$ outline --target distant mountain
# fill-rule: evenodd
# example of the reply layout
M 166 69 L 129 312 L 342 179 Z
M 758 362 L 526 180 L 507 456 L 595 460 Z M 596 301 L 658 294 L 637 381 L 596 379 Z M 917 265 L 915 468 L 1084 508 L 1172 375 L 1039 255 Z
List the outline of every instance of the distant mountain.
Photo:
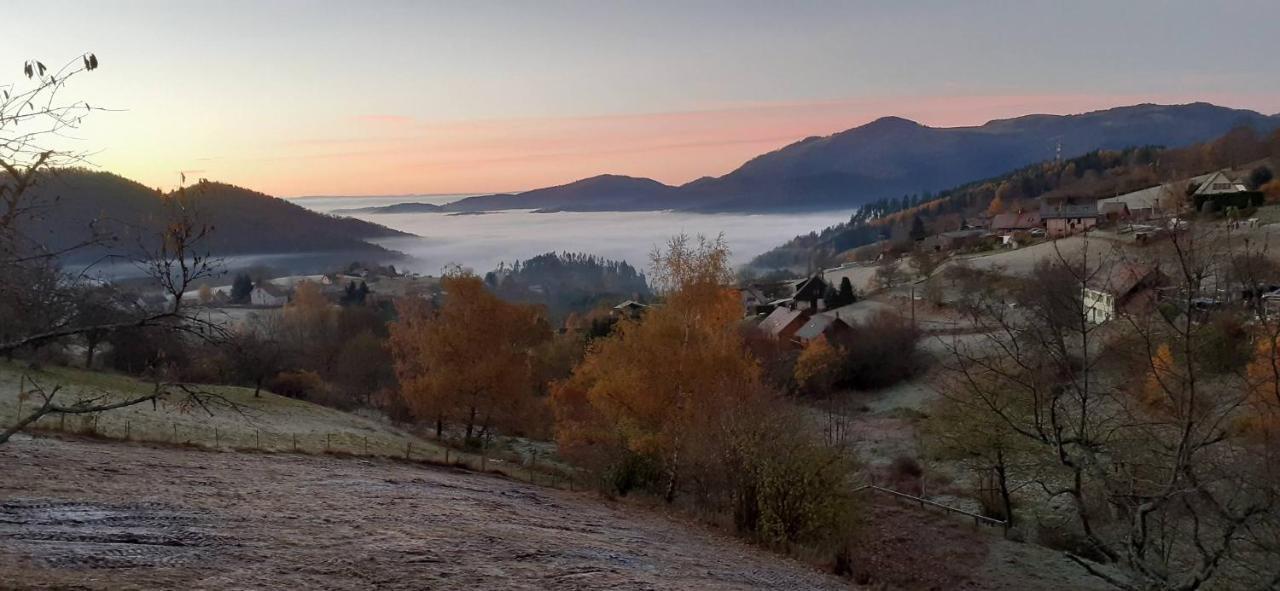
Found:
M 533 209 L 541 211 L 611 211 L 671 209 L 704 212 L 851 209 L 883 198 L 932 192 L 992 176 L 1060 155 L 1066 159 L 1096 150 L 1151 145 L 1177 147 L 1218 137 L 1236 126 L 1247 126 L 1264 133 L 1280 127 L 1280 117 L 1201 103 L 1179 105 L 1142 104 L 1075 115 L 1033 115 L 993 121 L 974 127 L 935 128 L 897 117 L 887 117 L 829 136 L 808 138 L 753 159 L 722 177 L 705 177 L 676 188 L 650 179 L 611 175 L 598 176 L 555 187 L 518 193 L 470 197 L 443 206 L 445 211 L 483 211 L 505 209 Z
M 553 211 L 611 211 L 667 209 L 672 207 L 671 198 L 677 193 L 675 188 L 651 179 L 616 175 L 601 175 L 558 186 L 533 190 L 521 193 L 488 195 L 465 198 L 445 205 L 445 212 L 469 212 L 511 209 L 532 209 L 546 212 Z
M 371 261 L 397 259 L 402 255 L 367 241 L 373 239 L 411 236 L 383 226 L 359 220 L 317 213 L 281 199 L 228 184 L 205 182 L 186 188 L 187 208 L 195 212 L 199 221 L 214 228 L 204 245 L 212 256 L 263 255 L 332 253 Z M 115 174 L 78 169 L 61 169 L 45 173 L 34 190 L 46 207 L 23 229 L 30 240 L 56 251 L 88 238 L 91 226 L 99 235 L 111 235 L 118 238 L 111 247 L 76 250 L 67 257 L 68 262 L 81 262 L 96 259 L 108 252 L 127 254 L 132 250 L 151 246 L 165 218 L 165 194 Z
M 408 213 L 436 213 L 444 211 L 444 208 L 440 205 L 416 202 L 408 202 L 404 203 L 399 203 L 383 206 L 374 206 L 358 208 L 335 209 L 331 213 L 338 215 L 343 215 L 364 213 L 381 214 Z

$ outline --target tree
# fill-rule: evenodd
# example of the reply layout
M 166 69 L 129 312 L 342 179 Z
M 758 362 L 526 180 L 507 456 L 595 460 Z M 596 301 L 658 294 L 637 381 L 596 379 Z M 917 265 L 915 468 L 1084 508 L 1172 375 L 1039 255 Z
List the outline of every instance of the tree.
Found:
M 810 342 L 803 350 L 796 361 L 795 372 L 795 381 L 805 393 L 819 397 L 829 394 L 841 375 L 843 356 L 841 352 L 824 338 L 819 338 Z
M 439 309 L 431 309 L 423 300 L 407 299 L 397 302 L 398 321 L 390 325 L 390 345 L 402 396 L 417 419 L 435 421 L 438 435 L 442 435 L 445 423 L 461 423 L 468 442 L 478 438 L 487 441 L 493 430 L 516 426 L 522 412 L 534 402 L 531 378 L 531 350 L 550 337 L 549 325 L 536 308 L 504 302 L 488 291 L 481 279 L 465 272 L 455 271 L 443 277 L 441 287 L 447 295 Z
M 843 305 L 848 305 L 857 302 L 857 295 L 848 276 L 842 278 L 839 287 L 839 298 Z
M 921 216 L 917 214 L 913 217 L 909 234 L 910 237 L 913 241 L 918 242 L 924 240 L 928 234 Z
M 283 321 L 279 313 L 271 312 L 254 318 L 242 324 L 232 331 L 221 347 L 229 363 L 233 379 L 254 386 L 254 398 L 260 397 L 260 392 L 268 380 L 286 368 L 287 344 L 282 341 Z
M 1266 166 L 1258 166 L 1251 171 L 1248 180 L 1248 187 L 1252 190 L 1258 190 L 1265 185 L 1274 179 L 1273 171 Z
M 1193 310 L 1224 261 L 1231 261 L 1230 243 L 1215 235 L 1216 229 L 1195 227 L 1173 235 L 1155 255 L 1168 273 L 1170 306 L 1182 312 L 1121 311 L 1120 317 L 1101 326 L 1090 323 L 1080 297 L 1083 287 L 1115 262 L 1085 246 L 1077 256 L 1055 252 L 1055 261 L 1030 279 L 1007 286 L 988 285 L 971 310 L 973 323 L 986 329 L 980 339 L 950 345 L 943 396 L 969 411 L 980 412 L 1017 440 L 1035 469 L 1023 476 L 1051 498 L 1062 498 L 1074 512 L 1070 532 L 1080 539 L 1067 555 L 1086 571 L 1121 589 L 1271 588 L 1280 580 L 1280 566 L 1274 560 L 1280 528 L 1280 484 L 1275 477 L 1275 441 L 1250 437 L 1239 426 L 1254 413 L 1249 398 L 1257 393 L 1240 375 L 1218 373 L 1224 364 L 1205 353 L 1220 341 Z M 1084 556 L 1118 564 L 1126 571 L 1124 577 L 1098 567 Z M 1248 373 L 1265 376 L 1268 363 L 1253 361 Z M 974 429 L 969 422 L 953 425 L 952 438 Z M 1264 316 L 1264 330 L 1280 330 Z
M 909 262 L 913 269 L 919 277 L 926 278 L 933 273 L 933 272 L 942 261 L 942 257 L 934 254 L 926 249 L 919 248 L 912 251 Z
M 652 276 L 666 297 L 665 303 L 646 314 L 642 322 L 622 320 L 612 336 L 598 340 L 571 378 L 552 395 L 557 417 L 557 438 L 568 447 L 590 444 L 599 437 L 618 437 L 628 451 L 662 466 L 664 474 L 663 497 L 673 500 L 684 476 L 684 461 L 691 438 L 703 430 L 700 423 L 723 412 L 740 397 L 758 391 L 758 369 L 734 331 L 728 330 L 740 316 L 740 306 L 730 286 L 733 277 L 723 239 L 701 239 L 695 244 L 683 235 L 670 241 L 666 250 L 653 253 Z
M 234 279 L 229 296 L 230 302 L 234 304 L 247 304 L 250 300 L 251 293 L 254 287 L 254 283 L 248 274 L 240 273 Z
M 853 505 L 847 482 L 854 463 L 843 450 L 826 446 L 808 436 L 797 413 L 761 385 L 758 368 L 736 329 L 740 307 L 731 286 L 732 276 L 723 239 L 692 241 L 681 235 L 652 256 L 652 273 L 664 301 L 639 320 L 622 320 L 611 335 L 596 340 L 569 379 L 554 386 L 551 401 L 556 423 L 556 438 L 562 454 L 597 474 L 606 490 L 623 494 L 638 488 L 654 492 L 670 502 L 684 491 L 704 510 L 725 514 L 740 532 L 770 544 L 824 544 L 837 552 L 846 547 Z
M 995 197 L 990 202 L 986 210 L 987 215 L 994 216 L 1005 212 L 1006 208 L 1003 197 L 1000 193 L 997 193 Z
M 217 264 L 200 248 L 211 229 L 198 221 L 187 202 L 185 189 L 165 201 L 166 221 L 152 247 L 140 246 L 132 261 L 145 272 L 154 289 L 166 297 L 165 304 L 146 305 L 134 300 L 109 319 L 83 308 L 78 314 L 74 305 L 89 281 L 84 273 L 69 273 L 59 266 L 60 257 L 91 245 L 107 245 L 111 238 L 94 233 L 89 239 L 56 249 L 22 231 L 24 224 L 34 216 L 50 214 L 58 204 L 42 200 L 31 189 L 46 178 L 46 168 L 82 163 L 82 155 L 51 150 L 44 143 L 76 128 L 84 116 L 96 110 L 84 102 L 62 103 L 57 96 L 73 77 L 98 68 L 96 55 L 86 54 L 53 71 L 37 60 L 27 62 L 23 70 L 30 83 L 29 87 L 7 86 L 0 101 L 0 227 L 0 272 L 7 278 L 0 285 L 0 355 L 8 356 L 68 339 L 83 338 L 95 342 L 130 332 L 155 332 L 184 333 L 206 338 L 219 332 L 220 328 L 188 313 L 184 293 L 213 274 Z M 177 390 L 187 403 L 204 405 L 215 398 L 186 385 L 169 381 L 157 370 L 153 391 L 122 400 L 109 400 L 105 393 L 84 393 L 67 403 L 58 386 L 41 384 L 26 376 L 41 404 L 0 433 L 0 443 L 47 414 L 78 414 L 102 412 L 168 397 Z
M 872 279 L 880 289 L 890 289 L 903 283 L 905 278 L 897 260 L 888 260 L 877 267 Z

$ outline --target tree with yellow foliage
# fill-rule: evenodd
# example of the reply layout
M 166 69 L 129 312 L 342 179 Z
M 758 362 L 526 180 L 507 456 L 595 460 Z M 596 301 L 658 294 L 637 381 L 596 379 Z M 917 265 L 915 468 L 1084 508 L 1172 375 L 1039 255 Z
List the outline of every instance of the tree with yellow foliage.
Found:
M 825 338 L 819 338 L 810 342 L 799 355 L 795 367 L 795 380 L 803 392 L 817 396 L 824 396 L 829 393 L 839 379 L 842 363 L 842 353 Z
M 758 389 L 759 371 L 733 327 L 741 315 L 739 303 L 729 286 L 731 271 L 724 239 L 690 241 L 685 235 L 672 239 L 665 251 L 653 253 L 653 279 L 666 298 L 662 304 L 651 309 L 641 321 L 622 320 L 611 336 L 597 341 L 570 378 L 553 392 L 558 438 L 567 448 L 586 446 L 609 438 L 621 442 L 627 451 L 663 465 L 665 496 L 673 499 L 680 482 L 685 452 L 690 440 L 708 429 L 707 422 Z
M 550 328 L 538 308 L 504 302 L 487 290 L 482 279 L 457 270 L 443 278 L 441 286 L 446 294 L 442 305 L 436 310 L 420 299 L 407 299 L 397 302 L 398 321 L 390 325 L 390 345 L 403 398 L 416 418 L 436 421 L 437 435 L 442 435 L 445 423 L 462 424 L 466 439 L 490 437 L 494 428 L 519 428 L 524 412 L 537 402 L 533 395 L 532 372 L 532 349 L 550 337 Z

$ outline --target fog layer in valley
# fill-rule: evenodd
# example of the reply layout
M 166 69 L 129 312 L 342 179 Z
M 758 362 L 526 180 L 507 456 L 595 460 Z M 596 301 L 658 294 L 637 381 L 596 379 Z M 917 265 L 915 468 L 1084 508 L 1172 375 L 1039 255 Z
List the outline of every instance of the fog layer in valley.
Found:
M 677 233 L 714 235 L 723 232 L 732 250 L 735 264 L 740 264 L 796 235 L 810 232 L 847 219 L 851 211 L 840 211 L 794 214 L 697 214 L 674 212 L 582 212 L 538 213 L 516 210 L 470 215 L 453 215 L 438 213 L 392 214 L 356 214 L 352 216 L 418 235 L 422 238 L 378 241 L 383 245 L 414 257 L 410 269 L 426 274 L 438 274 L 446 264 L 457 263 L 481 273 L 491 270 L 501 261 L 510 262 L 550 251 L 584 252 L 612 259 L 625 260 L 640 268 L 647 268 L 649 251 Z M 411 201 L 440 202 L 436 199 L 326 198 L 295 200 L 297 204 L 322 212 Z

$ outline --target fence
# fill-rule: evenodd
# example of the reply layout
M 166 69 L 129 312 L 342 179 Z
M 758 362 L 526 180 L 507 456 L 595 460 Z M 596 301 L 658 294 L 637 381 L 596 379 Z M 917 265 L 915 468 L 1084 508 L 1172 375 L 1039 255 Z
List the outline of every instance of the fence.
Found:
M 920 507 L 930 506 L 942 509 L 947 512 L 958 514 L 973 518 L 975 527 L 983 524 L 994 527 L 1001 527 L 1008 531 L 1008 522 L 939 503 L 930 500 L 885 488 L 876 485 L 868 484 L 854 489 L 854 493 L 869 490 L 888 494 L 901 499 L 919 503 Z
M 536 453 L 523 454 L 485 449 L 478 453 L 453 448 L 442 442 L 431 442 L 418 438 L 383 432 L 364 434 L 353 431 L 332 431 L 280 432 L 254 427 L 248 424 L 230 426 L 206 425 L 184 421 L 142 420 L 114 416 L 109 420 L 100 419 L 100 413 L 73 415 L 53 413 L 26 427 L 29 432 L 62 432 L 106 439 L 187 446 L 214 449 L 276 453 L 324 454 L 382 458 L 449 466 L 485 473 L 494 473 L 538 485 L 573 490 L 577 488 L 576 470 L 560 465 Z

